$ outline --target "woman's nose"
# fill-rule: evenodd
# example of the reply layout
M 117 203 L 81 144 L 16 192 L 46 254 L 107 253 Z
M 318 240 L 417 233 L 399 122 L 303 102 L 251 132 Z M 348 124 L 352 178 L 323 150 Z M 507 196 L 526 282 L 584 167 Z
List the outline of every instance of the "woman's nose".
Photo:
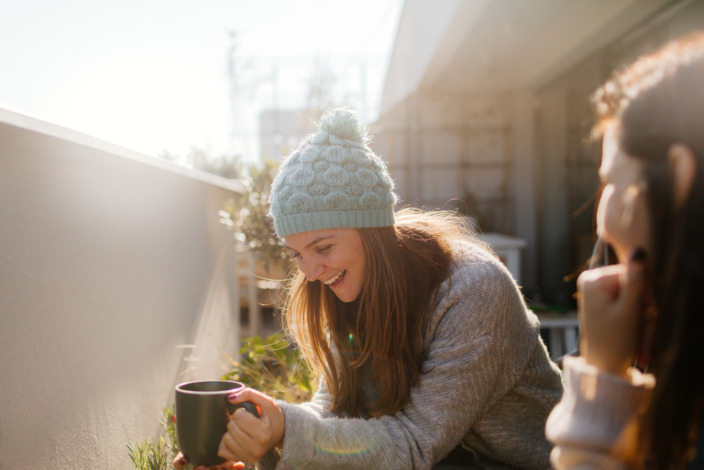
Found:
M 299 263 L 299 269 L 304 273 L 306 277 L 309 282 L 313 282 L 319 279 L 322 274 L 324 270 L 324 266 L 320 263 L 314 260 L 310 260 L 306 261 L 302 260 Z

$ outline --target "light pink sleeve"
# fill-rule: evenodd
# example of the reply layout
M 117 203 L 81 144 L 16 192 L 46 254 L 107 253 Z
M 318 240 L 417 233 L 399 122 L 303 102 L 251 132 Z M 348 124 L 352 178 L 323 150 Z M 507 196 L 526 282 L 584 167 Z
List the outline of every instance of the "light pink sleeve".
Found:
M 557 469 L 620 469 L 627 468 L 626 464 L 609 454 L 613 446 L 617 442 L 627 425 L 634 417 L 640 402 L 654 385 L 654 377 L 634 370 L 630 370 L 630 377 L 621 377 L 600 372 L 595 368 L 585 363 L 582 357 L 569 357 L 564 360 L 563 379 L 565 383 L 565 390 L 562 400 L 552 411 L 546 424 L 546 435 L 555 445 L 551 455 L 551 463 Z

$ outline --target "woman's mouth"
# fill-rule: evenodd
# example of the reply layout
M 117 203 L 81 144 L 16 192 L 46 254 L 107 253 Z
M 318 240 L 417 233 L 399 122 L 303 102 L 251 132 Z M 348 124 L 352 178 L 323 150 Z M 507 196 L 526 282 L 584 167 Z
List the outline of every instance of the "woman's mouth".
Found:
M 336 286 L 343 278 L 346 272 L 347 271 L 343 270 L 331 278 L 325 281 L 324 282 L 325 285 L 332 287 Z

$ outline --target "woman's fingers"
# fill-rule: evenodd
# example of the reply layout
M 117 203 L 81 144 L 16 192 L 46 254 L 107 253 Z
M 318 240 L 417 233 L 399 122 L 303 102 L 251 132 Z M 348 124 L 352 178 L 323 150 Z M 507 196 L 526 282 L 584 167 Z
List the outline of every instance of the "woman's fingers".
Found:
M 582 354 L 587 362 L 607 372 L 624 375 L 632 363 L 636 352 L 643 310 L 644 275 L 642 262 L 634 260 L 625 265 L 614 265 L 585 271 L 578 280 L 579 294 L 578 298 L 582 344 Z
M 256 431 L 256 438 L 264 442 L 268 449 L 282 445 L 285 429 L 285 418 L 283 412 L 273 399 L 265 394 L 250 388 L 246 388 L 235 397 L 230 397 L 230 403 L 236 404 L 248 401 L 254 404 L 258 409 L 262 426 L 257 426 L 257 421 L 247 420 L 253 431 Z
M 186 468 L 187 462 L 182 453 L 179 452 L 174 458 L 173 463 L 175 470 L 182 470 Z
M 202 466 L 202 465 L 195 467 L 195 470 L 242 470 L 245 468 L 245 464 L 241 462 L 237 461 L 228 461 L 216 466 L 208 467 Z M 174 458 L 173 465 L 175 470 L 184 470 L 188 464 L 188 463 L 183 454 L 179 452 Z
M 282 443 L 284 431 L 284 416 L 282 411 L 273 399 L 262 393 L 252 389 L 247 388 L 242 391 L 227 398 L 231 404 L 238 404 L 249 402 L 255 405 L 259 413 L 259 418 L 243 409 L 236 410 L 228 424 L 228 431 L 220 442 L 219 455 L 224 458 L 249 462 L 256 462 L 269 450 Z
M 246 462 L 255 462 L 259 458 L 251 452 L 251 447 L 252 443 L 248 436 L 243 432 L 242 428 L 234 424 L 234 418 L 228 426 L 228 432 L 224 434 L 219 446 L 218 456 L 230 460 L 240 460 Z
M 256 418 L 248 412 L 242 409 L 238 409 L 233 415 L 228 425 L 228 431 L 221 440 L 219 456 L 232 460 L 241 460 L 247 462 L 256 462 L 260 458 L 272 447 L 269 444 L 271 434 L 266 422 Z

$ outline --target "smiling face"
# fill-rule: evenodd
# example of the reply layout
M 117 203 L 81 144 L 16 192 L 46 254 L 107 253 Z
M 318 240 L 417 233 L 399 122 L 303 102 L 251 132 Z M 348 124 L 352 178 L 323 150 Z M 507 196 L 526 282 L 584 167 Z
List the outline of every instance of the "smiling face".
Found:
M 640 161 L 623 153 L 618 147 L 617 130 L 612 124 L 605 132 L 603 142 L 602 160 L 599 172 L 603 186 L 603 190 L 599 203 L 597 213 L 597 227 L 598 235 L 613 247 L 619 259 L 623 262 L 631 253 L 634 248 L 642 248 L 649 252 L 651 247 L 650 226 L 650 216 L 646 202 L 646 197 L 642 183 L 642 165 Z
M 300 271 L 306 276 L 309 282 L 323 282 L 343 302 L 351 302 L 357 299 L 361 293 L 366 265 L 366 258 L 361 237 L 357 229 L 344 228 L 340 229 L 328 229 L 297 233 L 285 237 L 285 243 L 291 251 Z

